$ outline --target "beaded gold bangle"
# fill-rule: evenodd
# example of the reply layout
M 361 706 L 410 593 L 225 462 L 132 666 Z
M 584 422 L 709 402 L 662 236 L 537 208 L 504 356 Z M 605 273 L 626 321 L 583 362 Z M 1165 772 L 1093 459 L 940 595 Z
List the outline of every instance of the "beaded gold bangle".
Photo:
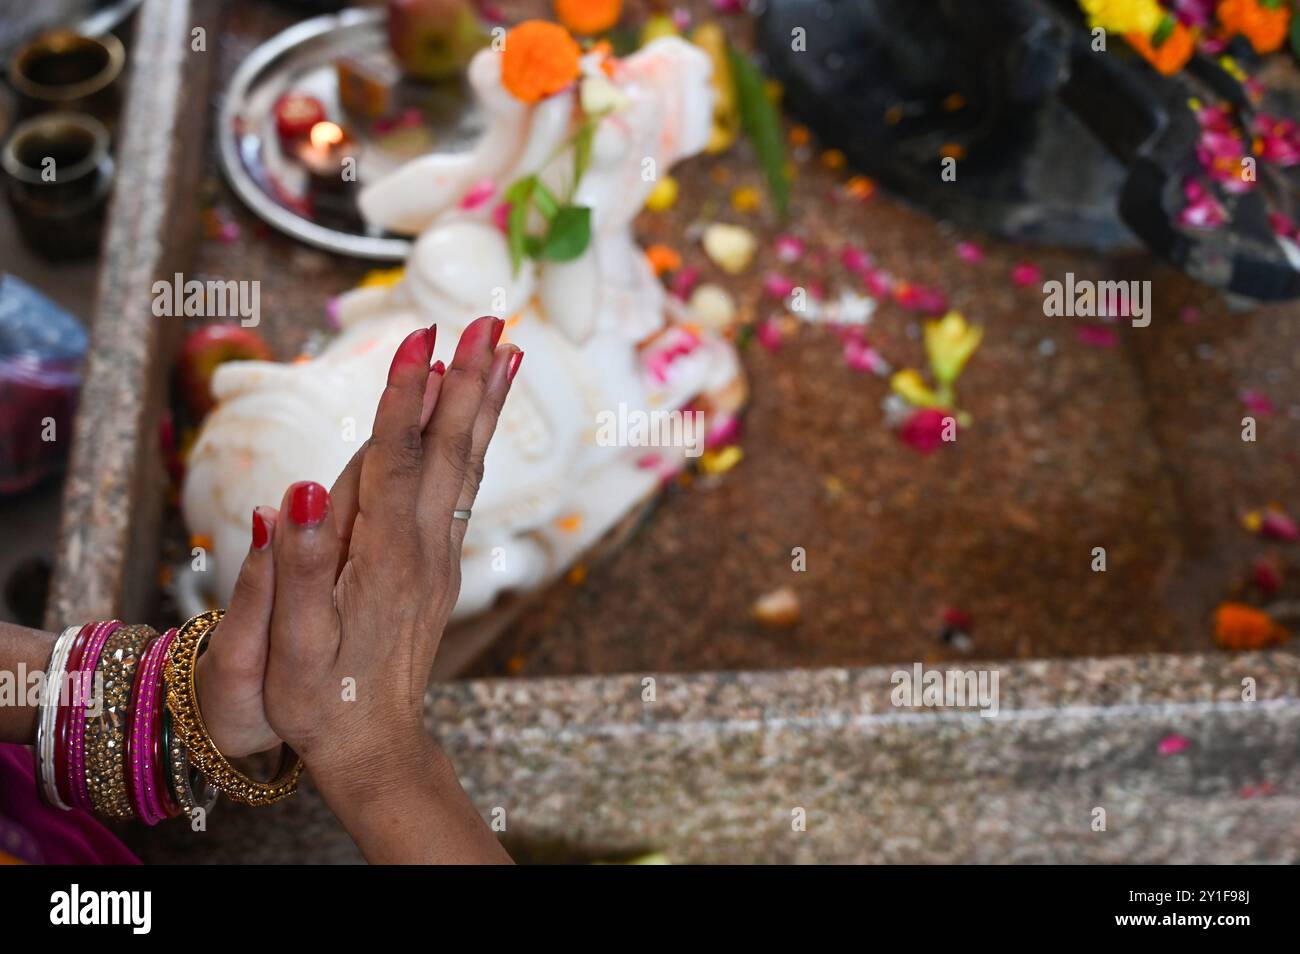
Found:
M 171 646 L 165 670 L 167 708 L 171 715 L 173 735 L 184 746 L 190 761 L 212 785 L 235 801 L 251 805 L 269 805 L 296 792 L 303 764 L 288 745 L 283 746 L 280 766 L 272 782 L 260 782 L 250 778 L 233 767 L 212 741 L 199 709 L 195 677 L 197 661 L 208 635 L 224 614 L 224 610 L 214 610 L 193 617 L 181 627 Z
M 86 781 L 94 811 L 105 817 L 127 819 L 136 816 L 127 793 L 125 750 L 125 733 L 135 671 L 143 649 L 158 634 L 151 627 L 140 625 L 121 626 L 108 637 L 99 656 L 98 669 L 102 677 L 103 695 L 98 716 L 87 715 L 84 728 Z

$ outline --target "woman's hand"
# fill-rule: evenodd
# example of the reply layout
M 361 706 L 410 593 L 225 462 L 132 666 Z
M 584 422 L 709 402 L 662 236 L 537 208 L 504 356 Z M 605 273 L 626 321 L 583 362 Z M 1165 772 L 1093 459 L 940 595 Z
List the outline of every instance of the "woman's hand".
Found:
M 197 681 L 201 710 L 210 734 L 220 750 L 229 757 L 238 757 L 275 748 L 282 742 L 267 720 L 263 693 L 275 590 L 275 563 L 271 545 L 281 516 L 273 506 L 258 506 L 251 516 L 251 546 L 244 560 L 224 618 L 212 634 L 209 647 L 199 661 Z M 346 559 L 350 534 L 357 508 L 357 481 L 370 441 L 366 442 L 355 454 L 334 485 L 333 493 L 340 541 L 340 569 Z M 438 381 L 446 370 L 440 361 L 431 368 L 420 420 L 421 430 L 429 423 Z
M 271 539 L 274 591 L 265 674 L 265 712 L 272 729 L 303 757 L 324 797 L 371 861 L 509 860 L 462 790 L 422 723 L 424 692 L 439 642 L 459 593 L 461 548 L 468 521 L 453 518 L 452 510 L 472 508 L 482 475 L 484 456 L 522 353 L 512 345 L 497 346 L 504 324 L 497 318 L 479 318 L 466 329 L 446 375 L 430 369 L 432 331 L 412 332 L 395 355 L 368 446 L 340 478 L 332 495 L 316 483 L 297 483 L 286 492 Z

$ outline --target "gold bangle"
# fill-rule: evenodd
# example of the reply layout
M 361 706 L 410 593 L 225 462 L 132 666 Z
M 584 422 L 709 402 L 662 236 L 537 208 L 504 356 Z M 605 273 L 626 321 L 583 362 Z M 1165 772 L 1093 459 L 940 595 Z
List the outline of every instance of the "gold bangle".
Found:
M 280 767 L 273 781 L 259 783 L 233 767 L 212 741 L 199 709 L 195 678 L 196 664 L 208 635 L 224 615 L 224 610 L 214 610 L 193 617 L 180 628 L 170 648 L 165 670 L 167 706 L 172 718 L 172 729 L 188 753 L 190 761 L 214 787 L 236 802 L 252 805 L 269 805 L 295 793 L 304 764 L 287 744 L 283 746 Z
M 99 716 L 87 718 L 84 725 L 85 765 L 87 786 L 93 808 L 101 816 L 127 820 L 136 816 L 127 794 L 125 734 L 135 672 L 144 648 L 158 633 L 146 625 L 125 625 L 117 628 L 107 639 L 98 658 L 98 674 L 102 676 L 102 696 Z

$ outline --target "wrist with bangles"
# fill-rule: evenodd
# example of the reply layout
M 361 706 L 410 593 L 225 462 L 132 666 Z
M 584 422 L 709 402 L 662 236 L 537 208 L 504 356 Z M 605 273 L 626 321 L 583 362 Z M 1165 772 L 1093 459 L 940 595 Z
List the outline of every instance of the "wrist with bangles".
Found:
M 148 626 L 130 626 L 114 620 L 66 628 L 54 641 L 38 717 L 35 755 L 39 793 L 49 805 L 64 809 L 79 808 L 113 820 L 138 819 L 152 826 L 167 818 L 211 808 L 219 792 L 243 804 L 269 805 L 295 792 L 303 764 L 288 746 L 283 746 L 280 768 L 272 782 L 260 782 L 236 770 L 213 742 L 199 710 L 195 669 L 209 636 L 225 612 L 218 610 L 198 615 L 179 628 L 160 634 Z

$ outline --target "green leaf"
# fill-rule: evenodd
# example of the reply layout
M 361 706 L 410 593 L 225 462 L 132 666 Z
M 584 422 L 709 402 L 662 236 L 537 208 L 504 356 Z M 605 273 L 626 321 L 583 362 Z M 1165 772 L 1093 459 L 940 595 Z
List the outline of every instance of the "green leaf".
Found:
M 530 206 L 525 202 L 517 202 L 512 204 L 507 218 L 507 236 L 513 272 L 517 273 L 526 254 L 526 246 L 527 236 L 525 232 L 528 211 Z
M 539 179 L 536 184 L 533 196 L 536 206 L 545 218 L 552 219 L 560 209 L 560 203 L 556 197 Z
M 541 251 L 542 256 L 550 261 L 561 262 L 570 261 L 580 256 L 586 249 L 590 241 L 590 208 L 577 206 L 565 206 L 559 210 L 552 222 Z
M 538 181 L 536 175 L 531 175 L 522 178 L 513 183 L 507 190 L 504 195 L 505 200 L 515 205 L 527 204 Z
M 1300 10 L 1292 12 L 1290 23 L 1290 46 L 1293 53 L 1296 57 L 1300 58 Z
M 1156 30 L 1152 35 L 1151 40 L 1151 44 L 1153 48 L 1157 48 L 1163 45 L 1174 33 L 1176 22 L 1174 18 L 1169 14 L 1165 14 L 1162 18 Z
M 743 128 L 753 147 L 766 177 L 769 192 L 774 206 L 780 215 L 785 216 L 788 206 L 790 185 L 786 169 L 786 159 L 779 118 L 765 89 L 763 76 L 748 57 L 728 46 L 728 56 L 737 93 L 738 105 Z
M 596 126 L 596 122 L 589 118 L 585 120 L 576 131 L 573 138 L 574 158 L 573 183 L 571 188 L 575 190 L 589 165 Z

